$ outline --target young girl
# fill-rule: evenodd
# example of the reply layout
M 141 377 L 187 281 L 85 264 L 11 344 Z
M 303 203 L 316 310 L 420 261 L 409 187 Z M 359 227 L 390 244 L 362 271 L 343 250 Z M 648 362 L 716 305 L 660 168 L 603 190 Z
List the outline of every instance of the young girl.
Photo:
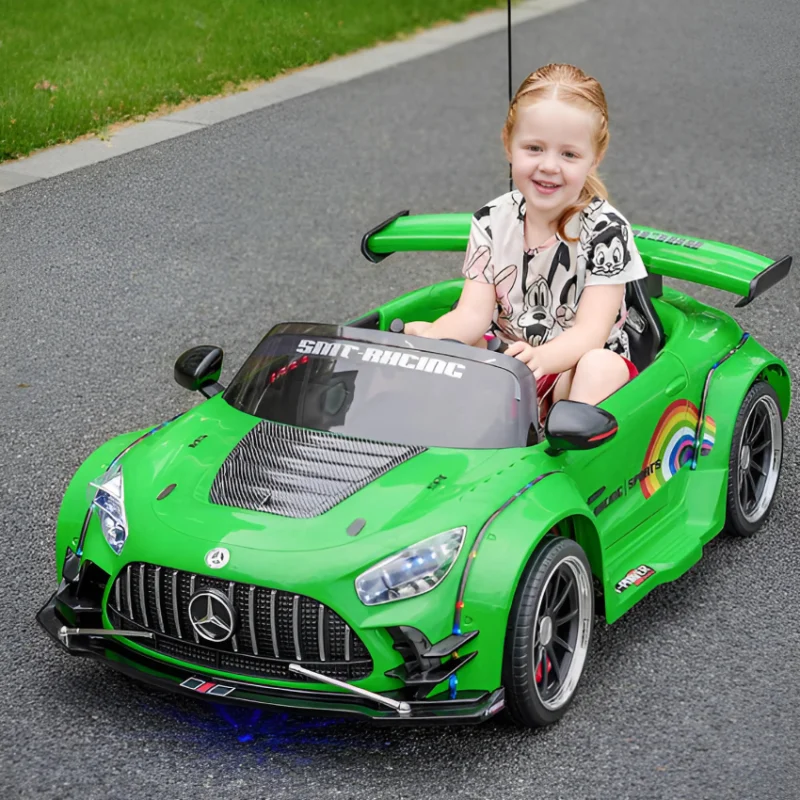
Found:
M 597 169 L 608 146 L 608 109 L 601 85 L 575 66 L 549 63 L 526 78 L 511 103 L 502 136 L 516 190 L 498 197 L 474 214 L 463 271 L 466 279 L 457 308 L 432 323 L 412 322 L 406 325 L 407 333 L 436 338 L 452 338 L 483 347 L 488 328 L 510 345 L 506 352 L 526 363 L 535 375 L 540 401 L 568 399 L 597 404 L 638 373 L 629 359 L 628 340 L 622 328 L 626 312 L 624 302 L 625 283 L 647 276 L 634 242 L 630 224 L 609 202 Z

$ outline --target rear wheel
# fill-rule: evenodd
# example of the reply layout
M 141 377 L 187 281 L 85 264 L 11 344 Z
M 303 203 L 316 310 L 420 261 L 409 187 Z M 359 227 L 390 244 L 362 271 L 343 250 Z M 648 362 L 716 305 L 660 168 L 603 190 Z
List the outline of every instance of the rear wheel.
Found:
M 504 659 L 504 684 L 508 711 L 517 724 L 528 727 L 540 727 L 554 723 L 563 716 L 573 698 L 582 674 L 590 643 L 594 613 L 594 597 L 590 565 L 582 548 L 572 540 L 548 535 L 534 554 L 519 584 L 509 618 Z
M 739 536 L 750 536 L 760 528 L 767 516 L 773 502 L 782 464 L 783 444 L 783 423 L 779 400 L 773 388 L 767 382 L 759 381 L 752 386 L 745 397 L 736 419 L 730 453 L 726 519 L 725 528 L 729 533 Z

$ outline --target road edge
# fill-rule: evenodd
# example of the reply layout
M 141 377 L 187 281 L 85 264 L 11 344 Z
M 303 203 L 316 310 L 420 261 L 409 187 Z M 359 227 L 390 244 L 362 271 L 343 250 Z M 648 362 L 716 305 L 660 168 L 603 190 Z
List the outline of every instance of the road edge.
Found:
M 91 138 L 51 147 L 24 158 L 0 165 L 0 194 L 49 178 L 89 166 L 199 130 L 221 122 L 326 88 L 342 84 L 373 73 L 432 54 L 503 29 L 507 23 L 507 11 L 500 10 L 475 15 L 464 21 L 429 29 L 409 39 L 385 44 L 337 58 L 274 79 L 249 90 L 223 97 L 206 100 L 166 115 L 123 127 L 106 140 Z M 526 0 L 512 9 L 512 26 L 529 21 L 588 0 Z

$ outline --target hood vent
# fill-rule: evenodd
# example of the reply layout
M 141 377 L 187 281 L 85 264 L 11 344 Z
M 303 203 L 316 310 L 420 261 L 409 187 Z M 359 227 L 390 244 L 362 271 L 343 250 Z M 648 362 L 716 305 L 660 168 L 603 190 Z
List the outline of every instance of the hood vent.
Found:
M 223 464 L 211 488 L 210 501 L 216 504 L 267 512 L 292 518 L 310 518 L 322 514 L 385 473 L 426 449 L 422 447 L 377 442 L 281 425 L 266 420 L 261 422 L 242 439 Z

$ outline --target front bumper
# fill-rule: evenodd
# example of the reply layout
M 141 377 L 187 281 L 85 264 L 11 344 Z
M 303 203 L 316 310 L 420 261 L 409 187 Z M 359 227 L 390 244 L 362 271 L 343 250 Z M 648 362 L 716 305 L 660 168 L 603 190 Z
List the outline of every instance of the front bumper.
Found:
M 447 724 L 474 724 L 482 722 L 499 713 L 504 706 L 504 690 L 499 688 L 492 692 L 460 691 L 456 699 L 407 700 L 411 712 L 403 715 L 374 701 L 343 691 L 323 691 L 265 685 L 207 675 L 196 667 L 183 667 L 148 656 L 123 644 L 113 636 L 78 635 L 69 637 L 66 642 L 58 635 L 62 627 L 72 625 L 75 620 L 65 619 L 59 612 L 59 592 L 55 592 L 37 615 L 37 621 L 51 637 L 70 654 L 85 656 L 103 661 L 113 668 L 129 676 L 163 690 L 210 700 L 241 705 L 268 707 L 285 711 L 365 719 L 380 724 L 406 725 Z M 385 693 L 386 698 L 404 700 L 399 694 Z

